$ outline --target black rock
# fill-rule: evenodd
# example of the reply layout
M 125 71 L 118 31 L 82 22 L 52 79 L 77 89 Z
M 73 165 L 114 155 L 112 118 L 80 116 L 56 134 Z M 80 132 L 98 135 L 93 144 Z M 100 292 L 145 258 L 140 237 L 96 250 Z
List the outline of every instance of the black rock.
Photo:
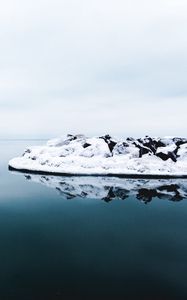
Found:
M 169 159 L 169 158 L 173 160 L 175 163 L 177 161 L 176 156 L 174 152 L 169 152 L 166 154 L 162 152 L 158 152 L 160 153 L 156 153 L 156 156 L 160 158 L 165 161 Z
M 99 137 L 100 138 L 104 140 L 108 145 L 110 151 L 112 154 L 112 152 L 114 148 L 117 143 L 118 142 L 113 142 L 115 141 L 111 140 L 111 136 L 107 134 L 107 135 Z
M 108 144 L 108 145 L 110 152 L 112 152 L 117 143 L 113 141 L 110 141 Z
M 135 139 L 131 137 L 128 137 L 126 140 L 126 141 L 131 142 L 133 142 Z
M 144 154 L 151 153 L 152 153 L 151 149 L 150 149 L 147 147 L 142 146 L 139 144 L 135 142 L 133 143 L 139 150 L 139 157 L 141 158 Z
M 155 155 L 165 161 L 169 159 L 169 158 L 168 154 L 167 154 L 160 152 Z
M 176 145 L 177 146 L 179 147 L 180 146 L 186 143 L 187 143 L 187 139 L 183 138 L 179 138 L 175 137 L 177 138 L 173 138 L 173 141 Z
M 122 143 L 124 147 L 129 147 L 129 144 L 125 142 Z
M 88 147 L 92 145 L 88 143 L 84 143 L 83 146 L 83 148 L 87 148 Z
M 67 137 L 69 141 L 72 141 L 77 139 L 77 137 L 71 134 L 67 134 Z

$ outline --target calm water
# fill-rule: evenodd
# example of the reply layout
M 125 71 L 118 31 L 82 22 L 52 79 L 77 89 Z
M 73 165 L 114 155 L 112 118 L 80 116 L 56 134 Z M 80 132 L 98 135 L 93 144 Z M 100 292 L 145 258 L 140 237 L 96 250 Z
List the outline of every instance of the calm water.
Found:
M 160 199 L 156 197 L 146 205 L 132 194 L 127 198 L 116 197 L 111 201 L 103 201 L 103 199 L 83 199 L 79 196 L 67 197 L 57 189 L 28 180 L 23 174 L 18 175 L 8 171 L 7 164 L 9 159 L 21 153 L 26 146 L 39 143 L 28 141 L 13 141 L 5 142 L 1 141 L 0 182 L 0 299 L 48 299 L 144 299 L 148 300 L 173 299 L 187 299 L 187 198 L 180 201 L 170 201 L 166 199 Z

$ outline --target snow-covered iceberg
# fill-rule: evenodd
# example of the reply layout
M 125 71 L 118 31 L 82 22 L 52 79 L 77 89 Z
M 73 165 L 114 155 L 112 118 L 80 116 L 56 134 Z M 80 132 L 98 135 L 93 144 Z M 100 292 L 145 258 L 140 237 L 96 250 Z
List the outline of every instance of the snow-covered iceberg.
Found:
M 134 139 L 135 138 L 115 139 L 108 135 L 90 138 L 83 135 L 68 135 L 64 138 L 59 138 L 48 141 L 46 145 L 40 146 L 30 147 L 26 149 L 22 156 L 13 159 L 9 161 L 9 168 L 25 172 L 62 175 L 66 174 L 73 175 L 105 175 L 112 176 L 114 175 L 132 177 L 145 177 L 143 176 L 155 177 L 159 176 L 164 177 L 187 177 L 187 138 L 172 137 L 158 138 L 152 138 L 148 136 L 144 138 Z
M 44 175 L 28 174 L 24 174 L 25 178 L 30 181 L 38 183 L 54 189 L 65 199 L 73 199 L 77 197 L 89 200 L 90 199 L 95 199 L 102 200 L 106 202 L 109 202 L 116 199 L 120 200 L 124 200 L 130 197 L 134 197 L 145 204 L 157 198 L 165 200 L 168 200 L 177 202 L 187 198 L 187 179 L 129 179 L 116 177 L 98 176 L 58 176 Z

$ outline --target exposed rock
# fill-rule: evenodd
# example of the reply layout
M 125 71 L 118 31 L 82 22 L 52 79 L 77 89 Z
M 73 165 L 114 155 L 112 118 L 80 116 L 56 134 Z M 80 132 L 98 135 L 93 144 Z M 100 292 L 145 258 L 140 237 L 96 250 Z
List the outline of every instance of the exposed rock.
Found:
M 172 161 L 176 162 L 177 161 L 176 156 L 174 153 L 175 152 L 168 152 L 167 154 L 160 152 L 155 154 L 157 155 L 156 156 L 160 158 L 165 161 L 169 159 L 169 158 L 173 160 Z
M 84 143 L 83 146 L 83 148 L 87 148 L 88 147 L 92 145 L 88 143 Z
M 104 139 L 104 140 L 108 145 L 110 151 L 112 154 L 112 152 L 114 148 L 117 143 L 118 142 L 113 141 L 111 138 L 111 136 L 107 134 L 107 135 L 99 137 L 102 139 Z
M 115 139 L 108 135 L 97 137 L 89 138 L 81 134 L 74 135 L 70 134 L 66 137 L 62 137 L 55 139 L 49 141 L 46 145 L 27 148 L 23 155 L 10 161 L 8 165 L 12 168 L 20 170 L 29 170 L 33 172 L 77 174 L 111 175 L 140 176 L 187 176 L 187 139 L 176 137 L 156 138 L 147 136 L 137 139 L 130 137 L 123 139 Z

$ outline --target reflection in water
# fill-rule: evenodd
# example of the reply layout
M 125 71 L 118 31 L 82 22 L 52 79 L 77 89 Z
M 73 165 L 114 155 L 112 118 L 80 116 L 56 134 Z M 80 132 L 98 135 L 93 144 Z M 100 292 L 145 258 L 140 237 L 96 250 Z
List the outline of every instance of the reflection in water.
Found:
M 35 175 L 25 174 L 25 179 L 30 180 L 43 184 L 49 187 L 54 188 L 66 199 L 71 199 L 76 197 L 98 199 L 104 200 L 106 203 L 115 199 L 119 199 L 123 200 L 131 196 L 135 196 L 139 200 L 145 203 L 151 202 L 154 198 L 165 199 L 172 201 L 179 201 L 187 198 L 187 180 L 183 179 L 128 179 L 113 177 L 72 176 L 64 177 L 66 176 L 53 176 Z
M 187 180 L 145 180 L 99 177 L 64 177 L 27 175 L 27 181 L 21 172 L 18 177 L 7 170 L 8 159 L 17 155 L 22 149 L 28 145 L 28 141 L 23 142 L 11 142 L 1 143 L 0 178 L 0 238 L 1 244 L 0 251 L 1 261 L 0 278 L 0 299 L 5 300 L 70 300 L 74 299 L 91 300 L 99 299 L 116 300 L 128 299 L 133 300 L 177 300 L 187 299 L 186 281 L 187 259 L 187 200 L 179 203 L 162 200 L 158 201 L 158 197 L 163 199 L 180 200 L 187 196 Z M 138 196 L 141 201 L 154 201 L 145 205 L 134 199 Z M 55 188 L 50 190 L 46 186 Z M 113 199 L 126 199 L 116 201 Z M 82 201 L 79 197 L 75 196 L 84 197 Z M 113 200 L 109 203 L 103 202 Z M 73 200 L 63 200 L 68 198 Z M 58 193 L 62 194 L 61 198 Z

